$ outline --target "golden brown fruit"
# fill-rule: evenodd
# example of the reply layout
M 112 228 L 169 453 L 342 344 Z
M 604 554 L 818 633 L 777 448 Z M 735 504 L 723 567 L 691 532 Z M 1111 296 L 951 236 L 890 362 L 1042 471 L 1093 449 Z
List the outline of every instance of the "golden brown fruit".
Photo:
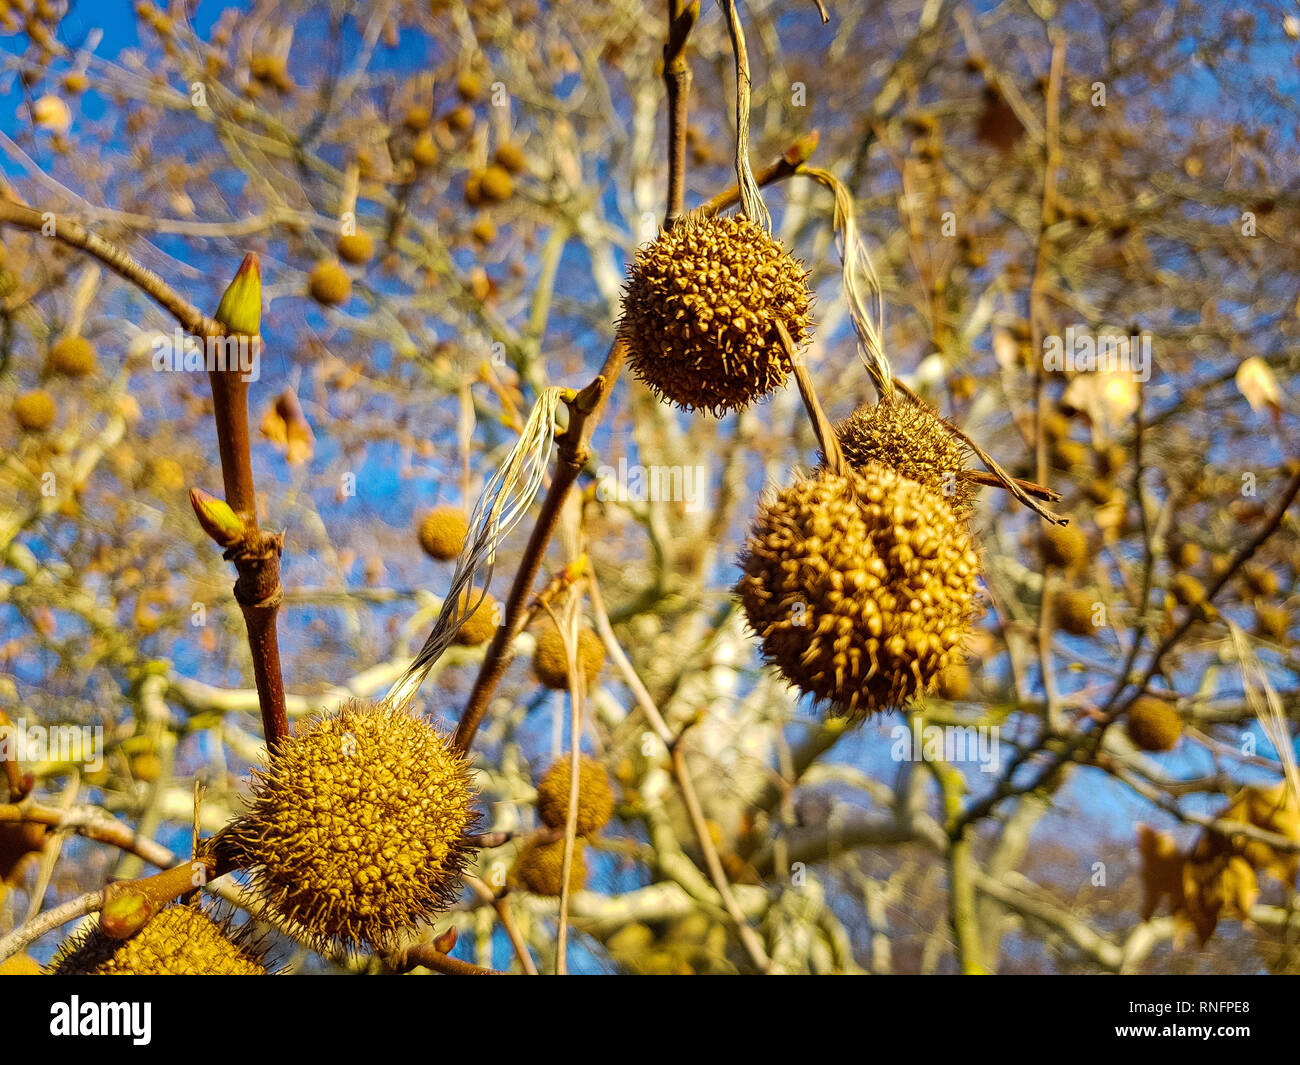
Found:
M 869 462 L 845 478 L 826 469 L 794 483 L 760 506 L 741 561 L 744 572 L 737 589 L 750 625 L 761 641 L 764 660 L 776 666 L 799 690 L 830 706 L 831 713 L 858 719 L 932 691 L 942 671 L 961 660 L 961 646 L 969 630 L 977 596 L 979 564 L 966 524 L 941 497 L 880 463 Z
M 613 813 L 614 799 L 607 771 L 603 765 L 591 757 L 581 755 L 578 776 L 578 807 L 576 832 L 580 836 L 589 836 L 599 831 L 607 824 Z M 566 827 L 572 777 L 569 755 L 559 758 L 546 772 L 537 786 L 537 810 L 540 820 L 550 828 L 562 829 Z
M 1139 749 L 1150 752 L 1163 752 L 1173 749 L 1182 733 L 1182 722 L 1176 710 L 1167 702 L 1153 696 L 1139 696 L 1127 713 L 1126 731 L 1130 740 Z
M 459 75 L 456 86 L 458 95 L 463 99 L 469 102 L 477 100 L 482 94 L 483 87 L 481 79 L 473 71 L 464 71 Z
M 449 561 L 458 557 L 469 534 L 468 517 L 462 508 L 451 505 L 443 505 L 430 509 L 422 520 L 418 534 L 421 547 L 432 558 L 439 561 Z
M 1064 526 L 1053 524 L 1043 529 L 1040 535 L 1040 547 L 1045 563 L 1073 572 L 1083 566 L 1088 557 L 1088 547 L 1086 537 L 1076 523 Z
M 43 432 L 51 427 L 57 415 L 57 409 L 53 398 L 50 393 L 42 389 L 37 389 L 21 394 L 14 399 L 12 406 L 13 416 L 22 429 L 29 432 Z
M 359 265 L 369 262 L 374 253 L 374 243 L 372 238 L 366 231 L 359 230 L 354 233 L 348 234 L 341 234 L 337 243 L 337 249 L 339 257 L 346 262 Z
M 517 857 L 512 876 L 513 881 L 519 886 L 536 895 L 551 897 L 559 897 L 562 886 L 564 839 L 548 843 L 533 840 L 525 844 Z M 569 879 L 569 890 L 571 894 L 582 890 L 586 882 L 585 843 L 579 838 L 574 844 Z
M 782 385 L 793 367 L 779 340 L 777 323 L 785 325 L 798 351 L 810 336 L 811 300 L 804 268 L 758 225 L 743 217 L 702 218 L 687 216 L 651 243 L 640 248 L 629 270 L 619 328 L 634 372 L 660 397 L 687 410 L 708 410 L 715 414 L 744 408 Z
M 490 594 L 472 588 L 462 599 L 462 609 L 478 604 L 472 614 L 466 618 L 457 631 L 455 637 L 455 642 L 465 646 L 479 646 L 489 641 L 495 633 L 498 626 L 499 605 Z
M 96 351 L 92 344 L 82 336 L 63 336 L 50 347 L 47 357 L 47 367 L 50 372 L 64 376 L 75 378 L 87 376 L 95 370 L 97 364 Z
M 1081 590 L 1064 590 L 1056 593 L 1053 600 L 1054 615 L 1059 628 L 1072 635 L 1089 636 L 1096 634 L 1098 627 L 1094 620 L 1096 610 L 1098 603 L 1093 593 Z
M 63 945 L 51 965 L 51 975 L 267 975 L 263 952 L 239 933 L 232 935 L 225 921 L 218 922 L 194 907 L 175 903 L 162 909 L 138 932 L 126 939 L 112 939 L 102 933 L 97 924 L 88 932 L 75 936 Z
M 351 280 L 340 264 L 334 260 L 326 259 L 318 262 L 310 273 L 308 285 L 311 296 L 323 305 L 337 305 L 347 301 L 351 293 Z
M 973 486 L 960 475 L 968 466 L 966 446 L 956 438 L 933 409 L 899 398 L 892 402 L 861 407 L 835 428 L 845 458 L 855 469 L 874 459 L 942 496 L 960 516 L 969 514 L 974 494 Z
M 563 640 L 559 631 L 553 624 L 548 624 L 538 637 L 533 658 L 534 673 L 543 685 L 554 690 L 568 690 L 567 660 Z M 579 629 L 575 655 L 576 663 L 582 671 L 589 689 L 603 668 L 605 654 L 604 645 L 598 634 L 584 626 Z
M 275 912 L 300 924 L 319 943 L 389 949 L 403 934 L 431 920 L 458 896 L 476 817 L 471 772 L 465 757 L 435 728 L 403 707 L 353 700 L 332 713 L 299 724 L 254 778 L 252 808 L 221 831 L 217 847 L 254 870 L 254 878 Z
M 514 142 L 503 142 L 496 150 L 494 157 L 495 162 L 511 174 L 517 174 L 524 169 L 526 162 L 522 148 Z
M 431 133 L 425 130 L 416 138 L 411 149 L 411 157 L 417 167 L 426 168 L 431 167 L 437 162 L 439 155 L 437 146 Z
M 482 200 L 489 203 L 498 203 L 507 200 L 513 192 L 513 180 L 509 172 L 499 165 L 494 164 L 487 167 L 479 173 L 479 189 Z

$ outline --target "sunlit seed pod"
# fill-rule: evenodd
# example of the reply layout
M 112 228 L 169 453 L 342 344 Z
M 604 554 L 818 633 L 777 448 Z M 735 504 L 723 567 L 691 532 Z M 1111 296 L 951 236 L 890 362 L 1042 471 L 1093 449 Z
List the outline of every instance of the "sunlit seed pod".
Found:
M 517 174 L 525 168 L 525 159 L 522 148 L 515 142 L 504 142 L 498 146 L 494 155 L 494 161 L 511 174 Z
M 1088 560 L 1088 551 L 1087 538 L 1077 524 L 1073 522 L 1066 526 L 1051 524 L 1042 529 L 1040 536 L 1040 549 L 1044 560 L 1047 564 L 1071 571 L 1079 569 Z
M 469 533 L 468 517 L 462 508 L 454 505 L 443 505 L 430 509 L 421 520 L 418 532 L 418 538 L 423 551 L 437 561 L 449 561 L 459 557 Z
M 20 394 L 12 402 L 12 412 L 15 420 L 24 431 L 35 433 L 44 432 L 52 426 L 57 416 L 57 408 L 54 399 L 48 391 L 37 389 Z
M 308 288 L 311 295 L 316 301 L 324 305 L 335 305 L 347 302 L 351 294 L 351 280 L 343 268 L 336 260 L 326 259 L 318 262 L 309 275 Z
M 552 842 L 530 841 L 521 848 L 511 875 L 511 880 L 517 886 L 534 894 L 547 897 L 559 897 L 562 891 L 564 839 Z M 569 885 L 570 894 L 582 891 L 586 881 L 585 842 L 577 838 L 574 845 L 570 868 Z
M 1095 619 L 1097 615 L 1097 600 L 1093 593 L 1076 589 L 1058 591 L 1052 601 L 1054 618 L 1058 627 L 1070 634 L 1080 636 L 1097 635 L 1098 629 Z
M 343 261 L 357 265 L 361 265 L 370 261 L 374 253 L 374 240 L 366 231 L 359 230 L 354 233 L 340 235 L 337 244 L 337 251 L 339 256 Z
M 462 598 L 462 607 L 467 610 L 469 606 L 477 604 L 472 614 L 465 620 L 457 631 L 454 641 L 465 646 L 480 646 L 488 642 L 498 629 L 499 607 L 496 601 L 490 594 L 471 589 Z
M 1142 750 L 1150 752 L 1164 752 L 1170 750 L 1177 744 L 1182 732 L 1182 720 L 1171 704 L 1154 696 L 1143 695 L 1136 700 L 1126 714 L 1126 733 L 1135 746 Z
M 601 830 L 609 821 L 613 813 L 614 799 L 607 771 L 603 765 L 589 756 L 581 755 L 578 776 L 578 807 L 576 832 L 580 836 L 589 836 Z M 564 755 L 551 765 L 537 785 L 537 812 L 540 820 L 549 827 L 560 829 L 566 827 L 572 777 L 569 755 Z
M 411 157 L 416 166 L 422 168 L 429 168 L 436 164 L 439 157 L 438 148 L 431 132 L 425 131 L 415 138 L 411 150 Z
M 482 199 L 489 203 L 499 203 L 509 199 L 513 191 L 513 180 L 506 169 L 496 164 L 492 164 L 479 173 L 479 188 Z
M 780 341 L 776 323 L 785 325 L 798 352 L 810 338 L 811 298 L 804 268 L 759 225 L 743 217 L 702 218 L 688 215 L 652 242 L 641 247 L 629 269 L 623 300 L 620 330 L 632 369 L 658 396 L 687 410 L 707 410 L 716 414 L 744 408 L 784 384 L 793 366 Z
M 93 373 L 97 365 L 97 358 L 94 346 L 84 337 L 77 335 L 62 336 L 51 346 L 47 355 L 46 366 L 50 373 L 73 378 L 80 378 Z
M 243 931 L 233 931 L 228 920 L 213 918 L 199 909 L 187 904 L 173 904 L 161 910 L 133 935 L 125 939 L 110 938 L 101 931 L 97 923 L 64 943 L 47 970 L 53 975 L 266 975 L 268 971 L 263 948 Z
M 554 690 L 569 690 L 567 660 L 563 640 L 559 631 L 553 624 L 547 623 L 538 637 L 533 658 L 533 670 L 538 680 L 545 686 Z M 604 644 L 597 633 L 585 626 L 581 626 L 578 631 L 575 659 L 585 678 L 588 688 L 593 684 L 603 668 L 605 656 Z

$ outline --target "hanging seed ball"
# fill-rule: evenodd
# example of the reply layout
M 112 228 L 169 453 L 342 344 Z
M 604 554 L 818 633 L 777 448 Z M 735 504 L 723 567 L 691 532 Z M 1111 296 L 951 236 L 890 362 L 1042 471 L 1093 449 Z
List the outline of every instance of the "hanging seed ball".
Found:
M 479 646 L 488 642 L 494 635 L 498 626 L 499 608 L 497 602 L 491 595 L 471 589 L 468 594 L 462 596 L 462 608 L 466 609 L 475 603 L 479 603 L 474 612 L 465 620 L 456 633 L 455 642 L 465 646 Z M 478 600 L 482 593 L 482 602 Z
M 1171 592 L 1176 601 L 1183 606 L 1190 607 L 1203 605 L 1206 600 L 1205 588 L 1199 580 L 1193 576 L 1184 573 L 1180 573 L 1175 575 L 1170 585 Z
M 1127 713 L 1126 731 L 1130 740 L 1139 749 L 1150 752 L 1162 752 L 1171 750 L 1179 740 L 1182 730 L 1182 721 L 1175 709 L 1168 702 L 1152 696 L 1140 696 Z
M 860 719 L 933 690 L 942 671 L 961 659 L 961 644 L 968 632 L 976 598 L 979 565 L 966 524 L 940 496 L 882 464 L 869 462 L 846 478 L 827 470 L 797 481 L 761 505 L 740 562 L 744 572 L 737 589 L 750 625 L 760 639 L 765 660 L 777 667 L 799 689 L 830 705 L 831 714 Z
M 1070 634 L 1080 636 L 1090 636 L 1095 634 L 1098 626 L 1094 623 L 1094 615 L 1096 600 L 1092 593 L 1078 589 L 1059 591 L 1053 599 L 1053 610 L 1058 627 Z
M 1190 569 L 1200 565 L 1203 555 L 1199 545 L 1191 541 L 1181 541 L 1175 547 L 1171 553 L 1172 560 L 1179 569 Z
M 427 129 L 431 123 L 432 117 L 429 108 L 422 105 L 417 105 L 410 107 L 403 118 L 403 126 L 412 133 L 418 133 Z
M 483 201 L 490 203 L 498 203 L 509 199 L 513 191 L 513 180 L 509 172 L 504 168 L 493 163 L 479 173 L 479 190 Z
M 552 842 L 530 841 L 521 849 L 512 873 L 513 883 L 538 896 L 557 897 L 561 895 L 563 867 L 564 839 Z M 569 889 L 571 894 L 581 891 L 586 882 L 585 844 L 580 839 L 575 842 L 570 868 Z
M 792 369 L 775 326 L 782 321 L 798 350 L 809 339 L 811 299 L 803 266 L 760 226 L 744 217 L 702 219 L 688 216 L 639 251 L 628 272 L 620 329 L 633 370 L 658 396 L 685 409 L 721 412 L 742 409 L 782 385 Z
M 498 233 L 496 225 L 489 218 L 477 218 L 471 230 L 471 235 L 476 242 L 485 245 L 491 244 L 497 237 Z
M 447 126 L 452 132 L 463 133 L 471 129 L 474 124 L 474 113 L 468 106 L 460 105 L 448 112 L 444 119 Z
M 1043 529 L 1040 535 L 1040 548 L 1044 561 L 1048 564 L 1072 572 L 1078 569 L 1088 560 L 1088 549 L 1086 537 L 1077 524 L 1060 525 L 1052 524 Z
M 311 296 L 323 305 L 337 305 L 347 301 L 351 293 L 351 280 L 340 264 L 335 260 L 326 259 L 318 262 L 310 273 L 308 285 Z
M 1251 563 L 1242 567 L 1242 578 L 1251 594 L 1264 597 L 1272 597 L 1278 594 L 1280 586 L 1279 578 L 1274 571 L 1262 565 Z
M 432 167 L 437 161 L 439 157 L 438 149 L 431 132 L 425 131 L 418 136 L 413 143 L 411 150 L 411 157 L 416 166 L 422 168 Z
M 526 164 L 522 148 L 514 142 L 504 142 L 497 147 L 494 157 L 494 161 L 511 174 L 516 174 L 522 171 Z
M 48 351 L 46 365 L 48 370 L 55 374 L 73 378 L 79 378 L 89 375 L 95 370 L 97 363 L 96 353 L 93 345 L 82 336 L 63 336 L 52 345 Z
M 1256 623 L 1256 632 L 1260 635 L 1274 640 L 1278 642 L 1286 643 L 1291 620 L 1290 612 L 1282 606 L 1264 604 L 1260 604 L 1256 609 L 1255 619 Z
M 346 262 L 359 265 L 369 262 L 374 255 L 374 243 L 372 237 L 365 231 L 360 230 L 351 234 L 341 234 L 337 243 L 337 249 L 339 257 Z
M 856 469 L 873 460 L 890 467 L 900 474 L 925 486 L 945 499 L 959 515 L 970 514 L 975 488 L 959 476 L 968 466 L 966 447 L 951 432 L 935 411 L 902 398 L 891 402 L 861 407 L 835 428 L 846 461 Z
M 463 509 L 449 504 L 432 508 L 427 512 L 419 527 L 418 536 L 421 547 L 431 558 L 440 561 L 450 561 L 458 557 L 469 534 L 468 517 Z
M 563 640 L 559 631 L 554 624 L 549 624 L 537 639 L 533 660 L 533 669 L 538 680 L 548 689 L 568 691 L 568 677 L 567 660 Z M 603 643 L 598 634 L 588 627 L 579 628 L 575 657 L 577 664 L 582 670 L 589 688 L 599 675 L 604 665 L 605 651 Z
M 29 432 L 43 432 L 52 426 L 57 413 L 55 402 L 50 393 L 42 389 L 38 389 L 21 394 L 14 399 L 12 406 L 13 416 L 22 429 Z
M 275 911 L 301 925 L 321 943 L 388 949 L 401 934 L 429 921 L 457 897 L 470 848 L 464 836 L 475 824 L 474 793 L 468 762 L 437 730 L 402 706 L 353 700 L 336 712 L 304 722 L 280 745 L 264 770 L 255 771 L 252 808 L 222 831 L 219 845 L 250 868 Z
M 63 945 L 51 964 L 50 975 L 267 975 L 267 970 L 262 950 L 238 932 L 232 934 L 227 921 L 216 921 L 196 908 L 181 903 L 163 908 L 138 932 L 124 940 L 109 938 L 95 924 L 89 931 L 75 936 Z
M 592 758 L 582 755 L 579 764 L 577 831 L 578 836 L 590 836 L 600 831 L 609 821 L 613 813 L 614 799 L 608 774 L 603 765 Z M 566 827 L 571 783 L 571 769 L 569 756 L 559 758 L 546 772 L 537 786 L 537 810 L 540 820 L 550 828 L 562 829 Z
M 458 95 L 464 100 L 468 102 L 476 101 L 482 94 L 483 87 L 482 82 L 478 75 L 471 71 L 464 71 L 459 75 L 456 86 Z

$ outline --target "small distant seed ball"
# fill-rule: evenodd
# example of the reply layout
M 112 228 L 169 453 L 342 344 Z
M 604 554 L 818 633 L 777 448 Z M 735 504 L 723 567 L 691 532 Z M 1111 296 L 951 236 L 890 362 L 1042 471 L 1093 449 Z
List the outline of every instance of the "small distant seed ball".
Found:
M 468 106 L 460 105 L 449 111 L 445 117 L 445 121 L 449 129 L 454 132 L 463 133 L 471 129 L 474 124 L 474 113 Z
M 497 227 L 489 218 L 478 218 L 471 229 L 471 235 L 478 243 L 486 245 L 492 243 L 497 238 Z
M 474 791 L 468 761 L 434 727 L 404 706 L 353 700 L 334 712 L 301 723 L 254 776 L 252 806 L 218 834 L 215 848 L 253 871 L 254 880 L 275 912 L 300 924 L 320 944 L 389 950 L 402 935 L 430 921 L 458 897 L 471 846 L 466 836 L 475 826 Z
M 157 780 L 162 771 L 162 760 L 155 754 L 148 751 L 135 755 L 131 760 L 131 767 L 132 773 L 136 779 L 145 782 L 152 782 Z
M 1151 696 L 1140 696 L 1127 713 L 1126 731 L 1129 738 L 1138 749 L 1150 752 L 1163 752 L 1171 750 L 1177 743 L 1182 733 L 1182 721 L 1177 712 L 1167 701 Z
M 418 167 L 427 168 L 435 165 L 439 157 L 438 149 L 431 132 L 425 131 L 416 138 L 411 149 L 411 158 Z
M 1180 604 L 1187 607 L 1202 606 L 1206 601 L 1206 593 L 1203 584 L 1196 578 L 1188 574 L 1180 573 L 1175 575 L 1170 584 L 1170 590 L 1176 601 Z
M 559 630 L 551 623 L 539 635 L 533 657 L 533 667 L 535 675 L 544 686 L 556 690 L 568 690 L 567 660 L 563 641 Z M 579 629 L 575 657 L 577 664 L 582 670 L 589 688 L 603 669 L 605 654 L 603 642 L 597 633 L 584 626 Z
M 495 633 L 498 626 L 499 607 L 496 601 L 490 594 L 482 593 L 478 590 L 470 590 L 467 596 L 461 598 L 464 608 L 479 603 L 474 612 L 465 620 L 457 631 L 454 641 L 465 646 L 479 646 L 489 641 Z
M 450 504 L 431 508 L 422 520 L 418 535 L 421 548 L 432 558 L 439 561 L 453 561 L 460 555 L 469 533 L 468 517 L 462 508 Z
M 351 296 L 351 280 L 340 264 L 334 260 L 326 259 L 318 262 L 314 267 L 309 277 L 309 291 L 312 297 L 324 305 L 335 305 L 345 303 Z
M 744 217 L 701 218 L 689 215 L 639 250 L 628 270 L 619 329 L 633 370 L 659 397 L 688 411 L 703 410 L 716 414 L 743 409 L 783 385 L 793 368 L 782 346 L 776 324 L 784 324 L 798 352 L 810 338 L 812 300 L 803 266 L 760 226 Z
M 498 203 L 507 200 L 513 192 L 513 180 L 509 172 L 504 168 L 493 163 L 479 173 L 479 188 L 483 200 L 490 203 Z
M 232 933 L 226 920 L 218 921 L 190 905 L 174 904 L 161 909 L 140 931 L 125 939 L 112 939 L 105 935 L 96 923 L 89 931 L 74 936 L 61 947 L 49 968 L 50 975 L 268 975 L 263 950 L 242 932 Z
M 891 402 L 861 407 L 835 428 L 844 457 L 856 469 L 870 461 L 876 461 L 921 484 L 942 497 L 962 516 L 970 513 L 974 495 L 974 487 L 959 475 L 968 468 L 967 447 L 953 435 L 936 412 L 931 409 L 901 398 Z
M 1058 591 L 1053 600 L 1053 610 L 1058 627 L 1070 634 L 1080 636 L 1091 636 L 1097 634 L 1098 628 L 1094 620 L 1097 603 L 1096 597 L 1090 592 L 1078 589 Z
M 459 75 L 456 86 L 458 95 L 468 102 L 476 101 L 482 94 L 483 87 L 481 79 L 473 71 L 464 71 Z
M 971 678 L 969 670 L 965 662 L 959 662 L 950 666 L 939 675 L 936 692 L 941 698 L 951 701 L 958 701 L 966 699 L 969 695 L 971 686 Z
M 524 169 L 526 162 L 522 148 L 514 142 L 504 142 L 498 146 L 494 155 L 495 162 L 511 174 L 518 174 Z
M 30 955 L 24 952 L 20 952 L 11 956 L 0 963 L 0 975 L 42 975 L 44 971 L 43 967 Z
M 1191 541 L 1180 541 L 1172 553 L 1172 558 L 1175 565 L 1182 569 L 1192 569 L 1201 563 L 1203 555 L 1202 550 L 1199 545 Z
M 366 232 L 361 229 L 354 233 L 340 235 L 337 245 L 338 256 L 345 262 L 360 265 L 369 262 L 374 255 L 374 242 L 372 237 Z
M 1268 604 L 1260 604 L 1256 609 L 1256 632 L 1260 635 L 1274 640 L 1278 642 L 1286 642 L 1291 622 L 1291 614 L 1285 607 Z
M 1067 471 L 1075 467 L 1086 465 L 1089 452 L 1087 446 L 1080 442 L 1068 439 L 1054 441 L 1050 449 L 1050 457 L 1054 468 Z
M 47 357 L 47 367 L 50 372 L 64 376 L 75 378 L 87 376 L 95 370 L 97 363 L 95 348 L 87 339 L 81 336 L 63 336 L 50 347 Z
M 1106 504 L 1112 497 L 1115 491 L 1113 483 L 1103 478 L 1098 477 L 1089 482 L 1085 489 L 1086 494 L 1091 502 L 1099 506 Z
M 1040 536 L 1040 549 L 1045 562 L 1071 572 L 1075 571 L 1082 567 L 1088 558 L 1088 549 L 1086 536 L 1078 526 L 1074 523 L 1064 526 L 1052 524 L 1042 530 Z
M 479 172 L 473 172 L 466 176 L 464 187 L 464 193 L 466 204 L 471 207 L 478 208 L 485 203 L 481 188 L 481 176 Z
M 589 836 L 601 830 L 609 821 L 613 813 L 614 799 L 607 771 L 603 765 L 590 757 L 582 754 L 579 765 L 577 831 L 578 836 Z M 537 790 L 537 810 L 540 820 L 549 827 L 560 829 L 566 827 L 571 784 L 571 769 L 568 755 L 557 760 L 542 777 Z
M 1278 594 L 1280 586 L 1279 578 L 1274 571 L 1265 566 L 1251 563 L 1242 567 L 1242 579 L 1252 595 L 1264 597 L 1272 597 Z
M 429 109 L 421 104 L 409 108 L 403 119 L 403 123 L 407 130 L 413 133 L 418 133 L 428 128 L 432 117 Z
M 534 894 L 547 897 L 558 897 L 562 894 L 564 839 L 548 843 L 534 840 L 524 845 L 520 852 L 513 870 L 512 879 L 517 885 Z M 585 843 L 579 838 L 575 843 L 570 868 L 569 887 L 570 895 L 581 891 L 586 883 Z
M 14 399 L 12 406 L 13 416 L 22 429 L 29 432 L 42 432 L 47 430 L 53 425 L 57 412 L 56 404 L 50 393 L 42 389 L 38 389 L 21 394 Z
M 942 672 L 960 660 L 977 599 L 979 563 L 966 524 L 939 495 L 877 462 L 870 461 L 846 477 L 825 469 L 797 481 L 761 504 L 740 561 L 744 574 L 736 587 L 750 626 L 759 638 L 764 659 L 777 667 L 798 690 L 829 706 L 830 714 L 857 720 L 933 691 Z

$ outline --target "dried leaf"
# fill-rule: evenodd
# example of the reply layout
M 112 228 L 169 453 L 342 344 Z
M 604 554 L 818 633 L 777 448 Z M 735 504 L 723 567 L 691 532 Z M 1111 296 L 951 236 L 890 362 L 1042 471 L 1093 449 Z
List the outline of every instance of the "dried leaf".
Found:
M 1243 361 L 1237 371 L 1235 380 L 1238 388 L 1247 400 L 1253 410 L 1258 411 L 1267 409 L 1275 420 L 1281 413 L 1281 391 L 1272 369 L 1259 356 L 1253 356 Z
M 1141 916 L 1143 921 L 1150 920 L 1166 896 L 1170 898 L 1170 910 L 1176 912 L 1184 908 L 1183 877 L 1184 856 L 1179 852 L 1175 838 L 1168 833 L 1159 832 L 1144 824 L 1138 824 L 1137 830 L 1144 898 Z
M 290 465 L 298 465 L 309 460 L 314 452 L 315 436 L 304 415 L 293 389 L 286 389 L 277 398 L 262 420 L 260 428 L 261 434 L 267 439 L 283 454 Z

